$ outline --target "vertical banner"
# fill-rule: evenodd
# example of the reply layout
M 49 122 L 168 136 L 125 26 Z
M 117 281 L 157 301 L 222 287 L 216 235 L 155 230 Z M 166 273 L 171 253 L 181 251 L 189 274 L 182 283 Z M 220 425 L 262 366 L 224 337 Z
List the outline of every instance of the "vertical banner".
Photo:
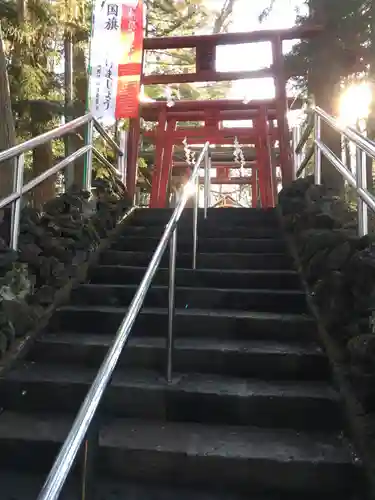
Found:
M 131 7 L 127 2 L 122 5 L 121 44 L 124 48 L 122 57 L 118 68 L 118 83 L 116 103 L 116 119 L 123 118 L 134 118 L 138 117 L 139 111 L 139 105 L 140 83 L 142 68 L 143 38 L 144 29 L 143 22 L 143 4 L 142 0 L 138 0 L 137 6 Z
M 143 9 L 142 0 L 123 0 L 119 1 L 96 0 L 94 8 L 91 44 L 90 59 L 89 108 L 95 117 L 108 121 L 121 118 L 133 118 L 138 116 L 139 110 L 139 103 L 140 81 L 142 69 L 143 34 Z

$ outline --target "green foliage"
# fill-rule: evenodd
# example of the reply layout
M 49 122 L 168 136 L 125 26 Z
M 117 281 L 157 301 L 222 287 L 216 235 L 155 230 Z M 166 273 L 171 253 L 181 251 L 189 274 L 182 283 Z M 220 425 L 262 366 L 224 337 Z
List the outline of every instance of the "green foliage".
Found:
M 186 35 L 194 33 L 198 26 L 205 25 L 209 17 L 209 13 L 202 0 L 186 0 L 182 1 L 170 0 L 145 0 L 148 15 L 147 24 L 148 36 L 159 36 Z
M 147 164 L 145 160 L 142 158 L 138 158 L 138 168 L 143 169 L 147 168 Z
M 92 0 L 56 0 L 52 2 L 48 0 L 0 0 L 0 20 L 6 54 L 7 67 L 17 139 L 19 143 L 59 125 L 61 117 L 65 113 L 73 117 L 79 116 L 84 112 L 87 87 L 87 60 L 92 9 Z M 190 35 L 202 30 L 208 33 L 213 31 L 217 32 L 227 29 L 236 0 L 221 0 L 216 3 L 217 10 L 212 10 L 205 0 L 145 0 L 147 16 L 147 36 L 160 36 Z M 182 73 L 193 70 L 195 55 L 192 49 L 165 52 L 157 51 L 148 55 L 146 65 L 149 72 L 160 73 L 176 72 Z M 225 96 L 229 86 L 228 82 L 214 85 L 196 86 L 188 84 L 171 85 L 173 99 L 219 98 Z M 73 69 L 74 99 L 73 108 L 66 113 L 64 101 L 64 44 L 68 38 L 73 42 Z M 166 99 L 164 86 L 151 86 L 146 89 L 145 94 L 155 99 Z M 53 161 L 61 158 L 64 152 L 62 140 L 53 144 Z M 33 175 L 33 158 L 29 155 L 26 159 L 28 178 Z M 113 154 L 105 149 L 99 141 L 96 147 L 112 162 Z M 83 139 L 82 135 L 74 137 L 74 147 L 81 147 Z M 127 129 L 129 123 L 125 121 L 118 124 L 119 128 Z M 46 158 L 45 168 L 49 168 L 51 159 Z
M 304 40 L 294 46 L 291 52 L 286 58 L 287 69 L 292 73 L 297 73 L 303 76 L 294 80 L 296 86 L 302 89 L 311 91 L 314 84 L 308 76 L 313 73 L 324 74 L 324 80 L 335 83 L 339 83 L 346 80 L 361 77 L 374 69 L 375 62 L 373 53 L 374 37 L 374 26 L 371 0 L 305 0 L 305 4 L 308 8 L 309 14 L 305 16 L 297 15 L 296 24 L 314 24 L 322 26 L 322 32 L 308 40 Z M 283 0 L 272 0 L 268 9 L 263 14 L 263 18 L 269 14 L 276 2 L 280 2 Z

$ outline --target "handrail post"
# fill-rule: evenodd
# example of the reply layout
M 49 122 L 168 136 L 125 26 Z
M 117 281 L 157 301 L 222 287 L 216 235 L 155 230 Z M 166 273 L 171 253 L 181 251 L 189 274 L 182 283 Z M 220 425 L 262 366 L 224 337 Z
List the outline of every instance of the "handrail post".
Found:
M 316 185 L 321 185 L 321 164 L 322 154 L 318 144 L 321 138 L 321 117 L 315 112 L 314 122 L 314 126 L 315 158 L 314 181 Z
M 210 206 L 210 202 L 211 184 L 211 176 L 212 162 L 212 158 L 210 153 L 209 158 L 209 164 L 207 182 L 207 186 L 208 186 L 207 190 L 208 192 L 207 203 L 208 209 Z
M 167 349 L 167 372 L 166 376 L 168 384 L 172 382 L 173 358 L 173 346 L 174 342 L 173 337 L 173 327 L 175 312 L 175 284 L 176 264 L 177 242 L 177 228 L 175 228 L 172 235 L 170 242 L 169 267 L 169 279 L 168 302 L 168 326 Z
M 199 172 L 198 174 L 195 181 L 195 192 L 193 196 L 194 205 L 193 212 L 193 250 L 192 269 L 194 270 L 196 269 L 197 257 L 197 242 L 198 236 L 197 232 L 198 220 L 198 214 L 199 192 Z
M 126 170 L 127 160 L 126 162 L 127 156 L 127 132 L 123 130 L 120 130 L 119 135 L 119 145 L 122 152 L 122 155 L 118 154 L 118 158 L 117 163 L 118 170 L 121 175 L 122 182 L 126 187 Z
M 294 162 L 293 177 L 294 181 L 296 178 L 296 174 L 298 170 L 300 165 L 300 160 L 299 162 L 300 157 L 296 150 L 297 146 L 299 143 L 299 135 L 300 129 L 299 131 L 299 126 L 295 126 L 292 130 L 292 134 L 293 154 Z
M 357 189 L 360 188 L 364 190 L 368 189 L 367 188 L 366 167 L 366 156 L 363 152 L 359 146 L 356 147 L 356 175 Z M 360 196 L 357 196 L 358 227 L 358 234 L 360 237 L 368 234 L 368 209 L 367 205 Z
M 19 231 L 21 211 L 22 197 L 23 180 L 24 174 L 24 155 L 23 153 L 15 159 L 16 167 L 15 171 L 14 186 L 14 191 L 20 196 L 14 201 L 12 209 L 11 232 L 10 245 L 13 250 L 17 250 L 18 248 Z
M 92 165 L 93 149 L 92 151 L 93 145 L 93 138 L 94 122 L 92 118 L 87 126 L 87 145 L 91 147 L 86 154 L 86 169 L 84 181 L 84 189 L 87 191 L 91 191 L 92 179 Z
M 210 157 L 209 148 L 207 148 L 205 154 L 204 178 L 204 216 L 205 220 L 207 217 L 207 213 L 209 202 L 209 190 L 210 168 Z
M 295 180 L 296 176 L 295 172 L 298 170 L 297 163 L 296 144 L 296 126 L 292 127 L 292 143 L 293 163 L 293 180 Z

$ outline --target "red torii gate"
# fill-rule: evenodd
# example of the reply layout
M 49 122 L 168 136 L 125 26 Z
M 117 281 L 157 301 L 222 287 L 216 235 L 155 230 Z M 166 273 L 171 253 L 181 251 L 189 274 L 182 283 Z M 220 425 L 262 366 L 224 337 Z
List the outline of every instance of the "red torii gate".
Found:
M 142 116 L 149 121 L 157 121 L 158 125 L 156 130 L 145 132 L 143 136 L 152 138 L 155 142 L 155 153 L 150 207 L 160 208 L 165 206 L 167 187 L 171 172 L 173 145 L 180 145 L 185 138 L 191 143 L 202 143 L 208 140 L 211 144 L 222 145 L 233 145 L 235 136 L 241 144 L 254 144 L 257 153 L 256 166 L 258 171 L 262 200 L 262 206 L 273 206 L 275 199 L 275 184 L 269 151 L 272 143 L 279 139 L 278 129 L 269 125 L 276 117 L 276 111 L 269 108 L 275 103 L 271 101 L 253 101 L 249 103 L 233 100 L 218 100 L 216 101 L 182 101 L 176 102 L 174 107 L 168 108 L 164 102 L 156 102 L 145 104 L 142 109 Z M 252 126 L 236 128 L 221 128 L 220 124 L 223 119 L 227 119 L 228 115 L 252 120 Z M 204 126 L 195 128 L 189 127 L 177 127 L 177 121 L 197 120 L 204 121 Z M 224 184 L 229 180 L 228 173 L 228 167 L 216 177 Z M 255 189 L 257 184 L 253 183 L 253 189 Z
M 246 33 L 227 33 L 211 35 L 150 38 L 144 39 L 144 50 L 161 50 L 191 48 L 196 48 L 196 69 L 194 73 L 152 75 L 142 75 L 142 83 L 146 85 L 197 82 L 213 82 L 255 78 L 273 77 L 276 97 L 271 101 L 246 102 L 231 100 L 203 101 L 179 101 L 172 107 L 161 101 L 142 104 L 140 116 L 146 120 L 158 122 L 157 130 L 147 134 L 155 140 L 155 149 L 151 202 L 152 206 L 165 206 L 167 186 L 172 167 L 172 156 L 173 146 L 187 137 L 197 142 L 205 140 L 218 144 L 232 143 L 235 135 L 241 141 L 255 144 L 258 175 L 263 206 L 269 206 L 275 203 L 275 166 L 271 164 L 269 151 L 276 139 L 279 145 L 282 180 L 284 184 L 291 182 L 293 177 L 289 132 L 287 120 L 288 101 L 286 94 L 286 80 L 294 75 L 285 73 L 282 46 L 284 40 L 308 38 L 322 30 L 319 26 L 303 26 L 285 30 L 265 30 Z M 254 71 L 219 72 L 215 70 L 216 50 L 217 45 L 232 45 L 265 41 L 271 42 L 273 64 L 269 67 Z M 137 161 L 140 133 L 140 119 L 131 119 L 128 136 L 127 187 L 130 195 L 134 197 L 137 175 Z M 224 120 L 249 120 L 253 120 L 253 127 L 237 129 L 220 128 L 219 123 Z M 177 127 L 178 121 L 204 121 L 204 127 L 182 129 Z M 253 193 L 256 189 L 256 183 L 252 181 Z M 273 127 L 273 120 L 277 120 L 277 127 Z

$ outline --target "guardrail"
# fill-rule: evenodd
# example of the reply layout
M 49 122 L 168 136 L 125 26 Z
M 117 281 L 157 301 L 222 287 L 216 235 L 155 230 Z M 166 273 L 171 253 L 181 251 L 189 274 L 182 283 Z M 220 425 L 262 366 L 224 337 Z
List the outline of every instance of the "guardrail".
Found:
M 367 138 L 351 127 L 346 126 L 319 107 L 313 107 L 307 111 L 307 118 L 301 128 L 296 126 L 293 131 L 293 149 L 294 155 L 295 177 L 298 177 L 303 174 L 308 163 L 314 156 L 314 174 L 315 184 L 321 184 L 321 165 L 322 155 L 327 158 L 332 165 L 357 192 L 358 222 L 358 234 L 362 236 L 368 233 L 368 207 L 375 213 L 375 198 L 367 189 L 366 163 L 367 157 L 375 159 L 375 143 Z M 356 175 L 354 176 L 341 159 L 336 156 L 321 140 L 321 127 L 323 121 L 325 123 L 343 137 L 350 143 L 354 144 L 356 148 Z M 305 152 L 304 150 L 307 142 L 313 133 L 313 141 L 311 146 Z
M 176 206 L 148 266 L 144 276 L 137 290 L 112 344 L 78 413 L 71 429 L 59 453 L 37 500 L 54 500 L 58 498 L 79 451 L 80 447 L 85 443 L 82 488 L 82 498 L 86 498 L 87 483 L 89 475 L 87 471 L 88 467 L 88 450 L 97 446 L 98 432 L 93 432 L 89 438 L 90 427 L 96 414 L 103 395 L 115 369 L 120 356 L 130 335 L 132 327 L 137 317 L 153 279 L 169 243 L 170 246 L 169 261 L 169 285 L 167 351 L 167 358 L 166 377 L 169 384 L 172 380 L 173 328 L 175 309 L 175 280 L 177 241 L 177 226 L 188 199 L 194 195 L 193 245 L 192 268 L 196 267 L 197 232 L 198 218 L 199 171 L 204 158 L 205 162 L 204 217 L 207 218 L 208 198 L 209 190 L 208 186 L 210 162 L 209 153 L 209 143 L 206 142 L 195 165 L 190 179 L 182 191 L 181 197 Z
M 0 169 L 2 162 L 14 159 L 15 163 L 14 178 L 14 186 L 12 194 L 0 200 L 0 209 L 8 205 L 12 205 L 12 212 L 10 245 L 12 249 L 17 250 L 18 246 L 19 227 L 21 211 L 21 204 L 22 196 L 27 193 L 47 179 L 75 162 L 79 157 L 86 156 L 86 169 L 84 183 L 84 187 L 87 191 L 91 190 L 92 175 L 92 155 L 94 154 L 97 159 L 108 168 L 125 175 L 125 141 L 123 136 L 120 140 L 121 147 L 113 140 L 91 113 L 89 113 L 59 127 L 6 150 L 0 153 Z M 87 132 L 86 145 L 71 154 L 55 165 L 24 185 L 24 179 L 25 153 L 32 150 L 41 145 L 64 136 L 73 132 L 83 126 L 87 126 Z M 117 169 L 94 147 L 93 142 L 94 129 L 98 132 L 105 142 L 116 153 L 117 161 Z

